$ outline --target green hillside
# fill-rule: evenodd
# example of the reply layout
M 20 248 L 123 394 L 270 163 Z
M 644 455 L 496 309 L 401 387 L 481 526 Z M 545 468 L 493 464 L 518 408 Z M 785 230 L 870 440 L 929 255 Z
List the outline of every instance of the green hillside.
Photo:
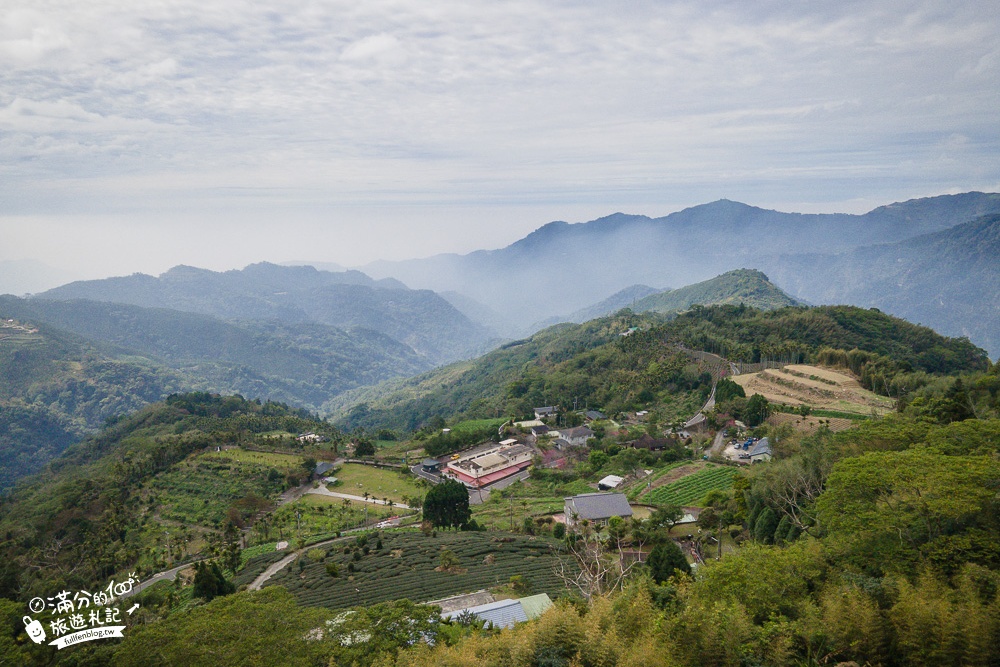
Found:
M 181 374 L 147 359 L 109 352 L 79 337 L 41 324 L 23 323 L 16 320 L 0 330 L 0 490 L 11 485 L 18 479 L 39 470 L 68 446 L 90 432 L 94 432 L 109 419 L 132 412 L 173 392 L 196 385 Z M 12 314 L 0 307 L 5 325 Z
M 674 290 L 668 290 L 639 299 L 630 307 L 637 312 L 653 311 L 661 313 L 667 313 L 685 310 L 696 304 L 705 305 L 741 304 L 761 310 L 771 310 L 787 306 L 801 305 L 800 303 L 786 294 L 769 280 L 766 275 L 759 271 L 750 269 L 739 269 L 722 274 L 715 278 Z
M 432 367 L 430 361 L 396 340 L 369 329 L 346 330 L 314 322 L 246 321 L 228 322 L 212 316 L 174 310 L 84 300 L 64 301 L 0 297 L 0 315 L 53 325 L 95 341 L 113 345 L 115 349 L 140 354 L 172 368 L 192 379 L 191 384 L 225 393 L 239 393 L 249 397 L 288 402 L 314 410 L 331 397 L 345 390 L 401 376 L 410 376 Z
M 26 480 L 3 499 L 0 509 L 0 534 L 8 535 L 0 551 L 5 570 L 0 571 L 0 595 L 11 595 L 13 590 L 54 590 L 56 586 L 74 585 L 85 589 L 94 582 L 127 569 L 147 573 L 209 548 L 221 548 L 228 538 L 220 529 L 226 520 L 240 525 L 287 487 L 299 483 L 306 473 L 299 458 L 234 458 L 215 455 L 218 447 L 236 445 L 273 448 L 279 444 L 290 452 L 303 452 L 292 436 L 307 431 L 327 434 L 332 440 L 321 446 L 330 447 L 339 440 L 337 432 L 303 412 L 278 404 L 204 394 L 173 395 L 115 422 L 97 435 L 70 447 L 36 476 Z M 45 549 L 46 568 L 30 567 Z
M 883 393 L 897 374 L 916 372 L 935 374 L 987 369 L 989 363 L 985 352 L 963 339 L 944 338 L 929 329 L 875 311 L 845 306 L 808 308 L 790 307 L 768 311 L 732 305 L 707 307 L 696 306 L 666 322 L 655 313 L 637 314 L 627 311 L 580 325 L 562 324 L 508 345 L 474 361 L 433 371 L 418 378 L 371 388 L 341 397 L 340 407 L 333 412 L 343 427 L 416 429 L 435 417 L 475 418 L 528 415 L 538 405 L 593 406 L 608 412 L 642 409 L 687 391 L 706 394 L 711 384 L 711 364 L 685 351 L 706 351 L 736 362 L 757 363 L 763 360 L 811 361 L 830 350 L 858 350 L 851 362 L 865 383 Z
M 0 489 L 37 470 L 72 443 L 97 430 L 107 419 L 130 413 L 175 391 L 204 390 L 289 403 L 315 411 L 333 396 L 350 389 L 427 370 L 431 362 L 407 346 L 383 334 L 361 328 L 350 331 L 311 322 L 246 321 L 228 322 L 210 316 L 171 310 L 79 300 L 62 301 L 0 297 L 0 392 Z

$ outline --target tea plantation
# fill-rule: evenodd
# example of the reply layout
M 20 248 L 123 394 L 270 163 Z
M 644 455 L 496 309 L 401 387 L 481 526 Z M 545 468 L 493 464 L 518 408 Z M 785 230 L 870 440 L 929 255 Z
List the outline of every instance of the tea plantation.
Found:
M 736 467 L 720 466 L 712 466 L 686 476 L 670 484 L 654 489 L 641 497 L 641 502 L 658 505 L 674 504 L 679 505 L 692 505 L 697 506 L 703 497 L 711 490 L 719 489 L 724 490 L 730 488 L 739 471 Z
M 382 535 L 382 549 L 376 549 L 377 537 L 368 538 L 366 555 L 353 540 L 326 546 L 326 557 L 317 563 L 306 557 L 302 558 L 303 570 L 295 562 L 270 579 L 267 585 L 284 585 L 302 604 L 336 609 L 406 598 L 417 602 L 424 602 L 508 583 L 512 575 L 521 574 L 535 593 L 545 592 L 554 597 L 566 589 L 553 570 L 558 562 L 559 543 L 550 539 L 495 532 L 440 532 L 434 537 L 415 532 L 395 532 Z M 445 548 L 453 552 L 460 562 L 460 571 L 439 573 L 440 553 Z M 327 563 L 336 563 L 339 572 L 336 577 L 328 573 Z

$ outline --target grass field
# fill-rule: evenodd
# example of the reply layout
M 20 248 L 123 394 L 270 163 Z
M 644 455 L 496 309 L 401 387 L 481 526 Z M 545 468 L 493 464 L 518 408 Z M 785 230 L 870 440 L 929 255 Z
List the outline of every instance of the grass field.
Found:
M 705 468 L 669 484 L 653 489 L 640 497 L 640 501 L 647 504 L 662 505 L 673 504 L 680 505 L 697 506 L 708 491 L 717 489 L 724 490 L 732 486 L 734 477 L 740 472 L 737 468 L 725 466 L 718 466 L 709 464 Z
M 272 538 L 280 537 L 290 540 L 298 536 L 308 539 L 320 535 L 334 534 L 336 532 L 364 526 L 366 521 L 369 525 L 393 516 L 409 514 L 413 511 L 403 510 L 398 508 L 314 494 L 306 494 L 297 501 L 281 507 L 272 516 L 271 523 L 272 527 L 266 536 Z
M 334 608 L 343 608 L 405 598 L 419 603 L 509 583 L 511 575 L 521 574 L 536 592 L 544 592 L 554 597 L 564 590 L 564 585 L 554 572 L 559 559 L 553 549 L 558 543 L 549 539 L 502 533 L 438 531 L 436 538 L 417 532 L 388 532 L 381 537 L 382 548 L 378 550 L 376 538 L 368 538 L 369 554 L 358 549 L 356 558 L 354 542 L 325 546 L 326 556 L 317 563 L 305 557 L 301 572 L 297 564 L 287 567 L 270 580 L 268 585 L 284 585 L 301 604 Z M 461 572 L 437 572 L 442 549 L 449 549 L 459 558 Z M 326 563 L 336 563 L 340 573 L 335 578 L 327 572 Z
M 406 499 L 416 497 L 422 498 L 426 493 L 427 489 L 424 482 L 415 477 L 407 471 L 403 473 L 392 470 L 357 464 L 344 464 L 332 473 L 341 483 L 331 489 L 337 492 L 361 496 L 366 492 L 379 499 L 388 498 L 393 501 L 406 504 Z

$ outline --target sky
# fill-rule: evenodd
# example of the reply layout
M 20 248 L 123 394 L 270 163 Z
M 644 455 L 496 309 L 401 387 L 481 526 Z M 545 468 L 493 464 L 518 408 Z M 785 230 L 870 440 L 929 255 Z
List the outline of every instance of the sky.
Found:
M 860 213 L 893 201 L 974 190 L 1000 191 L 1000 22 L 995 2 L 787 2 L 421 2 L 390 0 L 236 2 L 228 0 L 7 0 L 0 11 L 0 268 L 43 262 L 54 276 L 95 277 L 141 272 L 157 274 L 179 263 L 220 270 L 260 261 L 325 261 L 354 267 L 376 259 L 398 259 L 505 246 L 551 220 L 584 221 L 619 211 L 657 216 L 722 197 L 783 211 Z

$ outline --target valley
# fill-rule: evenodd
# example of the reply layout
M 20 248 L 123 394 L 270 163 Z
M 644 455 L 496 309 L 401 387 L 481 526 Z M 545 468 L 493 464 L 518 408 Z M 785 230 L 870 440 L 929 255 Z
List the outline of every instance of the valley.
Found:
M 935 600 L 965 636 L 986 636 L 995 626 L 970 627 L 960 617 L 994 619 L 997 599 L 988 592 L 999 565 L 994 493 L 1000 432 L 1000 366 L 968 339 L 949 337 L 868 306 L 809 306 L 781 289 L 759 270 L 739 269 L 675 289 L 657 290 L 639 282 L 575 312 L 583 322 L 553 322 L 534 332 L 530 307 L 518 315 L 526 333 L 506 341 L 459 311 L 475 304 L 356 272 L 257 265 L 221 274 L 183 266 L 164 274 L 67 285 L 35 298 L 0 297 L 0 474 L 0 563 L 0 608 L 16 621 L 25 600 L 113 579 L 139 584 L 125 640 L 81 647 L 73 654 L 96 664 L 127 664 L 139 646 L 185 646 L 193 624 L 254 620 L 254 630 L 330 664 L 444 664 L 472 645 L 490 655 L 504 655 L 510 641 L 555 641 L 551 623 L 594 637 L 587 618 L 624 629 L 615 640 L 623 653 L 640 642 L 663 647 L 682 664 L 701 664 L 726 641 L 713 632 L 728 627 L 759 665 L 780 648 L 802 659 L 811 617 L 832 628 L 845 623 L 847 604 L 881 608 L 871 630 L 899 647 L 910 599 Z M 539 605 L 535 619 L 501 632 L 465 615 L 459 623 L 438 617 L 440 600 L 465 595 L 497 605 Z M 439 641 L 373 639 L 372 629 L 392 618 Z M 729 214 L 777 225 L 772 217 L 728 203 L 687 215 Z M 5 643 L 0 632 L 0 657 L 31 663 L 40 648 Z M 826 640 L 839 657 L 867 657 L 845 633 Z M 918 247 L 925 227 L 945 224 L 929 213 L 909 231 Z M 875 229 L 899 211 L 883 211 L 864 220 Z M 686 658 L 682 636 L 704 642 Z M 53 633 L 58 613 L 38 614 Z M 626 623 L 630 610 L 656 622 Z M 570 232 L 558 225 L 532 240 Z M 817 234 L 830 219 L 809 218 Z M 616 228 L 638 223 L 635 218 L 615 218 Z M 974 209 L 993 200 L 963 198 Z M 964 233 L 959 224 L 933 234 Z

